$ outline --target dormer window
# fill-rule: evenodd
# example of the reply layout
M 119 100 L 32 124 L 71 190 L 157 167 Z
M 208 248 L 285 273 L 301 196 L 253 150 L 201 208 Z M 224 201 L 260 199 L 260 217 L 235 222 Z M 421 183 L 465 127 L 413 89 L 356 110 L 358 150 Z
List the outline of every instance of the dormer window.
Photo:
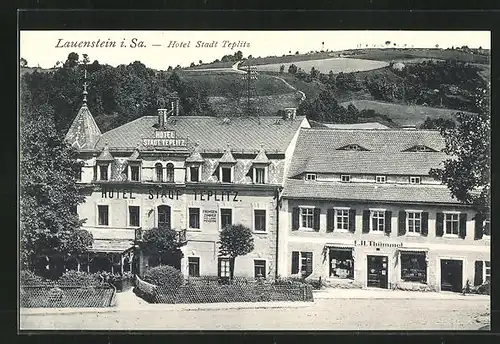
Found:
M 108 170 L 109 164 L 102 164 L 100 165 L 99 166 L 99 180 L 106 181 L 108 180 Z
M 338 148 L 339 150 L 343 150 L 360 151 L 364 151 L 369 150 L 357 144 L 348 144 L 348 145 Z
M 376 176 L 375 179 L 376 183 L 386 183 L 386 176 Z
M 405 150 L 405 151 L 412 152 L 434 152 L 437 151 L 427 146 L 423 145 L 415 145 Z
M 412 176 L 410 177 L 409 178 L 409 183 L 412 184 L 421 184 L 421 177 L 417 176 Z
M 316 174 L 312 173 L 307 173 L 306 176 L 305 180 L 306 179 L 308 181 L 315 181 L 317 176 Z
M 156 181 L 159 182 L 163 182 L 163 167 L 161 163 L 156 163 L 155 165 L 155 169 Z
M 257 184 L 265 184 L 265 167 L 254 167 L 254 183 Z
M 189 169 L 190 177 L 189 181 L 192 182 L 199 182 L 200 180 L 200 167 L 198 166 L 191 166 Z
M 133 181 L 139 181 L 140 179 L 140 166 L 136 164 L 129 166 L 130 170 L 130 180 Z
M 221 166 L 220 169 L 220 180 L 224 183 L 232 183 L 233 181 L 232 174 L 233 167 L 231 166 Z

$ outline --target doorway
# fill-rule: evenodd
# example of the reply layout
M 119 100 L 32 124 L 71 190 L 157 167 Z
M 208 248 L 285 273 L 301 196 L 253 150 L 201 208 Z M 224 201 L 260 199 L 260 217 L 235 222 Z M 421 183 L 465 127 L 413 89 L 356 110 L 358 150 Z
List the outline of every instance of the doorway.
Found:
M 377 256 L 367 255 L 367 286 L 388 289 L 388 256 Z
M 461 292 L 463 287 L 462 283 L 463 273 L 463 264 L 462 260 L 445 259 L 441 259 L 441 291 Z

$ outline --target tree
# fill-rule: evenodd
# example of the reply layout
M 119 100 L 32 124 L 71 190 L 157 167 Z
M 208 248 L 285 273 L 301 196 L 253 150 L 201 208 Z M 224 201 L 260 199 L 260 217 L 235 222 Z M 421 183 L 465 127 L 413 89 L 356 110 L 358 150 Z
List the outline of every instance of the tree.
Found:
M 172 66 L 168 66 L 167 72 L 168 71 L 172 71 L 173 70 Z
M 191 62 L 190 67 L 194 67 L 195 65 L 195 63 L 193 62 Z
M 71 52 L 70 54 L 69 52 L 66 62 L 64 63 L 64 67 L 67 68 L 73 68 L 77 66 L 78 64 L 79 59 L 79 55 L 77 53 L 73 52 Z
M 170 228 L 160 228 L 156 227 L 149 230 L 144 231 L 143 238 L 139 245 L 148 255 L 155 255 L 158 259 L 159 264 L 163 263 L 179 268 L 180 260 L 183 256 L 182 252 L 179 248 L 184 244 L 177 240 L 178 236 L 177 231 Z
M 445 140 L 445 147 L 444 152 L 452 156 L 444 161 L 443 168 L 432 169 L 429 174 L 448 186 L 453 197 L 463 203 L 473 205 L 480 213 L 488 213 L 490 206 L 491 196 L 490 192 L 491 152 L 490 142 L 491 124 L 491 118 L 489 104 L 489 89 L 481 89 L 475 94 L 477 113 L 465 113 L 459 112 L 455 114 L 457 125 L 453 128 L 442 128 L 440 131 Z
M 313 66 L 310 71 L 311 78 L 316 79 L 319 77 L 320 73 L 320 71 L 314 68 L 316 67 Z
M 426 117 L 425 121 L 424 122 L 420 127 L 422 129 L 439 129 L 437 130 L 446 129 L 451 129 L 455 127 L 455 123 L 452 119 L 439 117 L 440 118 L 434 118 Z
M 203 64 L 202 60 L 199 60 L 199 63 L 200 65 Z
M 253 251 L 254 247 L 254 241 L 251 229 L 241 224 L 236 225 L 231 225 L 226 227 L 220 232 L 219 249 L 219 257 L 226 257 L 230 259 L 230 279 L 233 279 L 234 275 L 234 266 L 236 257 L 245 255 Z
M 297 51 L 296 50 L 295 55 L 298 55 L 299 53 L 299 51 Z
M 297 66 L 293 64 L 291 64 L 288 69 L 288 73 L 292 74 L 296 74 L 298 70 Z
M 391 41 L 386 41 L 385 44 L 387 47 L 391 44 Z
M 21 136 L 20 149 L 21 153 L 20 166 L 20 221 L 21 263 L 24 268 L 34 269 L 38 257 L 44 256 L 50 259 L 56 256 L 85 253 L 92 243 L 92 235 L 86 231 L 79 228 L 86 220 L 80 220 L 76 210 L 78 205 L 84 202 L 84 196 L 80 193 L 81 188 L 76 182 L 77 174 L 83 165 L 77 161 L 77 151 L 66 143 L 56 130 L 54 122 L 53 109 L 47 104 L 34 104 L 31 95 L 24 82 L 21 86 Z
M 27 67 L 27 60 L 21 57 L 20 60 L 20 67 Z
M 435 47 L 438 48 L 439 48 L 439 44 L 436 44 Z
M 237 51 L 234 55 L 234 59 L 237 61 L 241 60 L 243 57 L 243 53 L 241 51 Z
M 283 74 L 284 72 L 285 67 L 286 66 L 282 65 L 280 67 L 280 74 Z

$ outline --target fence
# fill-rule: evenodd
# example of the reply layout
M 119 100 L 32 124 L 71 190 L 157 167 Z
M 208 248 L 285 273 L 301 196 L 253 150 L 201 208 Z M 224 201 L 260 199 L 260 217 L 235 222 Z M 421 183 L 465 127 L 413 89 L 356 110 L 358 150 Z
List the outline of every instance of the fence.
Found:
M 46 285 L 21 286 L 20 293 L 20 307 L 33 308 L 37 307 L 50 308 L 88 307 L 110 307 L 115 305 L 116 290 L 113 285 L 105 284 L 94 286 L 84 286 Z
M 167 286 L 158 286 L 148 283 L 137 278 L 136 285 L 136 294 L 151 303 L 204 303 L 227 302 L 253 302 L 276 301 L 313 301 L 312 287 L 306 284 L 296 283 L 277 284 L 272 281 L 257 281 L 238 278 L 227 284 L 221 282 L 217 277 L 202 277 L 198 278 L 189 278 L 186 283 L 178 288 L 174 288 Z

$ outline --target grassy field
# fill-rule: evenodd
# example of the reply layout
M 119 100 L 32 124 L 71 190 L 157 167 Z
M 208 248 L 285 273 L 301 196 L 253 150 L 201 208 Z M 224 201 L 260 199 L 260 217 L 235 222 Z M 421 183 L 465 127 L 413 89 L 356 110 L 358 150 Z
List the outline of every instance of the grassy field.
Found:
M 346 107 L 351 103 L 359 110 L 372 109 L 378 113 L 387 115 L 396 123 L 400 125 L 414 125 L 419 126 L 425 121 L 426 117 L 433 118 L 451 118 L 452 114 L 457 112 L 458 110 L 438 108 L 428 107 L 424 106 L 408 105 L 395 104 L 369 100 L 354 100 L 341 103 L 342 106 Z
M 286 107 L 297 107 L 301 96 L 299 92 L 269 96 L 262 96 L 251 98 L 250 105 L 252 107 L 260 109 L 260 116 L 275 116 L 278 110 L 282 110 Z M 237 116 L 244 115 L 247 104 L 246 98 L 242 98 L 238 101 L 224 97 L 209 97 L 209 102 L 210 104 L 217 114 L 217 116 Z
M 208 96 L 224 96 L 235 97 L 239 94 L 243 96 L 246 95 L 247 86 L 244 79 L 244 75 L 233 73 L 208 73 L 210 74 L 201 73 L 191 74 L 191 72 L 186 72 L 181 74 L 181 79 L 195 88 L 207 91 Z M 256 95 L 261 96 L 278 95 L 290 93 L 292 90 L 281 81 L 268 75 L 263 74 L 259 74 L 252 84 L 255 89 Z
M 467 53 L 455 50 L 429 49 L 395 49 L 391 48 L 385 49 L 375 49 L 362 49 L 345 51 L 346 55 L 345 57 L 383 61 L 402 60 L 419 58 L 436 59 L 455 59 L 464 62 L 488 64 L 490 60 L 488 56 Z
M 332 71 L 336 74 L 340 72 L 346 73 L 370 70 L 382 68 L 388 66 L 388 63 L 384 61 L 380 61 L 344 58 L 330 58 L 326 59 L 301 61 L 292 62 L 298 67 L 309 73 L 312 67 L 313 67 L 321 72 L 326 74 Z M 262 65 L 257 65 L 256 67 L 258 71 L 268 71 L 279 72 L 281 64 L 285 66 L 285 70 L 286 72 L 292 63 L 285 63 L 281 63 Z

